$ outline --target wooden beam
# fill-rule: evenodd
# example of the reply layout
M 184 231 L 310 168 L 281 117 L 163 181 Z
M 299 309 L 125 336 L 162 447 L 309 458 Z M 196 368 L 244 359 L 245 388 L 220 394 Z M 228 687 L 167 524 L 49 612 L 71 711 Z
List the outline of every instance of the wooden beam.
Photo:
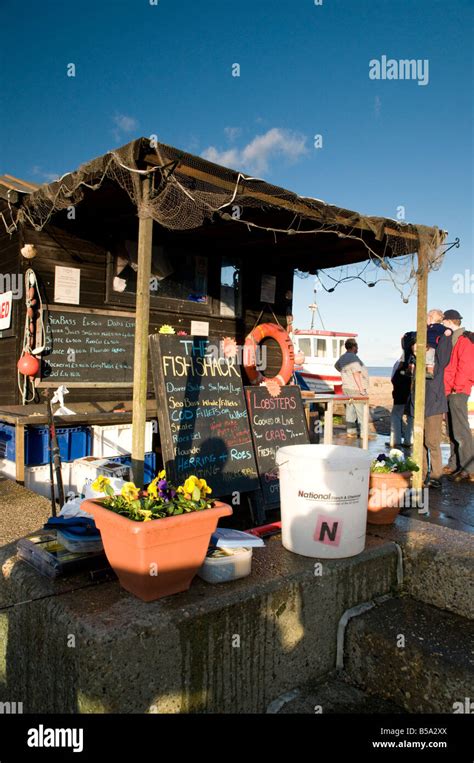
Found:
M 37 184 L 25 181 L 9 174 L 5 172 L 4 177 L 26 187 L 31 188 L 33 191 L 38 189 L 40 186 Z
M 246 195 L 272 205 L 282 207 L 294 213 L 309 217 L 315 216 L 320 222 L 325 223 L 324 215 L 318 214 L 317 210 L 313 210 L 304 204 L 291 201 L 252 189 L 252 182 L 246 183 L 245 177 L 239 182 L 246 185 Z M 188 166 L 181 162 L 178 166 L 176 172 L 234 193 L 235 187 L 235 182 L 230 182 L 193 167 Z M 349 219 L 336 215 L 334 223 L 345 227 L 371 231 L 371 228 L 360 219 L 360 224 L 354 226 Z M 403 233 L 396 229 L 385 227 L 385 233 L 400 238 L 418 241 L 418 235 L 407 231 Z M 155 166 L 161 164 L 160 160 L 156 154 L 149 154 L 144 157 L 146 162 Z
M 25 427 L 18 423 L 16 423 L 15 430 L 15 444 L 16 476 L 16 481 L 21 484 L 24 484 L 25 470 Z
M 115 317 L 135 318 L 135 313 L 130 311 L 110 310 L 106 310 L 98 308 L 84 307 L 79 307 L 71 306 L 67 304 L 55 305 L 50 304 L 47 308 L 48 312 L 69 312 L 85 314 L 100 315 Z
M 413 474 L 413 488 L 421 490 L 423 483 L 422 467 L 423 463 L 425 406 L 426 373 L 427 312 L 428 270 L 428 261 L 426 245 L 422 245 L 418 253 L 417 288 L 417 317 L 415 395 L 413 459 L 421 469 Z
M 152 254 L 153 218 L 149 216 L 139 218 L 138 248 L 138 262 L 135 315 L 136 313 L 135 333 L 132 422 L 132 462 L 133 478 L 137 487 L 143 487 L 144 475 L 145 435 L 147 396 L 148 335 L 149 331 L 150 285 Z M 146 176 L 142 186 L 142 199 L 145 204 L 149 198 L 150 180 Z
M 70 382 L 66 379 L 58 379 L 54 381 L 35 381 L 35 387 L 42 388 L 56 388 L 67 383 L 67 388 L 101 388 L 105 389 L 112 388 L 133 388 L 133 382 Z

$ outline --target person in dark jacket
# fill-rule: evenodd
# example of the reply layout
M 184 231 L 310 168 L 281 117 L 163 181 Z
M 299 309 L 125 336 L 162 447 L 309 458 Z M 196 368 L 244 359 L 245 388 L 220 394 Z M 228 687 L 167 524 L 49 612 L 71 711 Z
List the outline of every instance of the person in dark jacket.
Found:
M 411 387 L 411 376 L 406 374 L 406 365 L 403 358 L 394 366 L 391 379 L 393 404 L 391 414 L 390 431 L 390 447 L 395 448 L 404 446 L 409 448 L 412 443 L 412 436 L 413 420 L 408 406 L 410 397 Z M 405 412 L 407 415 L 407 421 L 404 425 L 403 418 Z M 402 340 L 402 349 L 403 347 L 403 338 Z
M 449 362 L 452 348 L 451 331 L 448 330 L 439 340 L 436 348 L 433 378 L 426 380 L 423 465 L 422 472 L 426 486 L 433 488 L 441 488 L 442 466 L 441 446 L 443 419 L 448 410 L 444 384 L 444 371 Z M 411 401 L 411 411 L 414 415 L 414 392 Z

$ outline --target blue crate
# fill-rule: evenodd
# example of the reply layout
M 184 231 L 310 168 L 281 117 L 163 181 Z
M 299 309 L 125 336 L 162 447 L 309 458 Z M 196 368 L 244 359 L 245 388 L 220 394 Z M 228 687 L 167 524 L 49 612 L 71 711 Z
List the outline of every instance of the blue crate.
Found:
M 15 445 L 15 426 L 13 425 L 0 422 L 0 458 L 15 461 L 16 460 Z
M 92 439 L 90 427 L 84 426 L 77 426 L 73 427 L 55 427 L 62 461 L 67 462 L 90 455 Z M 30 426 L 25 429 L 25 466 L 40 466 L 49 463 L 49 446 L 48 427 L 42 426 Z M 16 461 L 15 450 L 16 438 L 15 425 L 0 423 L 0 457 Z
M 144 473 L 144 484 L 147 484 L 153 480 L 156 475 L 156 452 L 149 452 L 145 454 Z M 131 467 L 131 454 L 130 454 L 108 458 L 107 461 L 117 463 L 127 467 Z

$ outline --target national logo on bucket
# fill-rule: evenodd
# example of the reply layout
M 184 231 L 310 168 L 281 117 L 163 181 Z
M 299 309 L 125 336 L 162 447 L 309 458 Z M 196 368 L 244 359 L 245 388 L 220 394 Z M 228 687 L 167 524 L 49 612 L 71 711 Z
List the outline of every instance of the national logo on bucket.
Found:
M 307 492 L 300 489 L 298 491 L 298 497 L 300 497 L 311 500 L 330 500 L 332 496 L 331 493 L 326 494 L 322 494 L 313 492 Z

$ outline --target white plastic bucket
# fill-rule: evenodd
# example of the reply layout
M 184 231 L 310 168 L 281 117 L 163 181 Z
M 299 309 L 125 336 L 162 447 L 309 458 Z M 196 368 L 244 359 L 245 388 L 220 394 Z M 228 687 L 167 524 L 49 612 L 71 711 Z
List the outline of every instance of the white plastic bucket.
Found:
M 285 548 L 300 555 L 318 558 L 344 558 L 354 556 L 362 552 L 365 547 L 370 466 L 371 458 L 367 451 L 353 447 L 333 445 L 293 445 L 279 449 L 276 456 L 276 463 L 279 468 L 281 507 L 282 543 Z

